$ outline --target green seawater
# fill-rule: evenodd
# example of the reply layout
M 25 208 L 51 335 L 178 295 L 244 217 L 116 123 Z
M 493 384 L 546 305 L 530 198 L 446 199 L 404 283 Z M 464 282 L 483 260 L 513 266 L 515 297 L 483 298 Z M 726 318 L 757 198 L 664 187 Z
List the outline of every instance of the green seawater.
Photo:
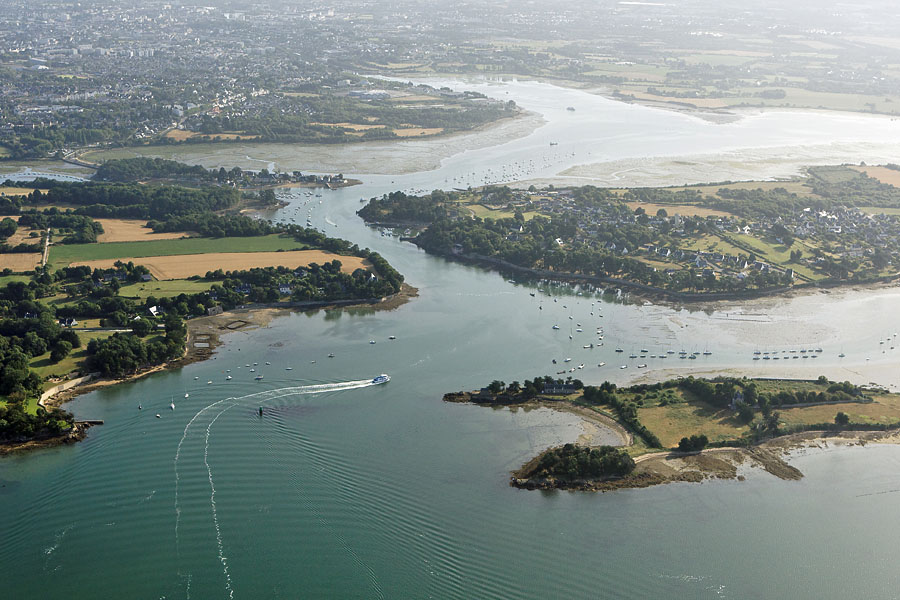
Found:
M 896 545 L 900 450 L 891 446 L 801 452 L 791 460 L 807 477 L 787 483 L 759 471 L 747 471 L 747 480 L 673 485 L 603 494 L 523 491 L 507 486 L 509 472 L 548 446 L 575 440 L 582 430 L 576 417 L 543 409 L 526 412 L 442 403 L 443 392 L 477 388 L 498 377 L 508 382 L 561 371 L 563 358 L 571 356 L 574 375 L 590 383 L 633 379 L 637 365 L 626 354 L 645 346 L 653 352 L 712 349 L 696 366 L 711 369 L 748 364 L 756 341 L 731 333 L 721 312 L 695 313 L 576 290 L 507 282 L 508 277 L 427 256 L 413 246 L 364 226 L 355 215 L 360 199 L 402 187 L 451 187 L 444 180 L 508 152 L 528 152 L 528 140 L 511 149 L 494 149 L 453 160 L 439 171 L 401 176 L 360 176 L 367 184 L 311 197 L 297 191 L 290 207 L 271 217 L 305 222 L 307 211 L 322 230 L 378 250 L 420 290 L 420 296 L 396 311 L 353 310 L 292 314 L 274 319 L 267 328 L 229 334 L 213 359 L 86 395 L 67 405 L 79 417 L 106 420 L 80 444 L 0 459 L 0 596 L 11 599 L 80 598 L 887 598 L 897 597 Z M 858 355 L 875 331 L 899 329 L 896 296 L 865 310 L 835 306 L 848 319 L 860 319 L 860 338 L 845 340 L 847 353 Z M 836 364 L 840 340 L 826 340 L 821 368 Z M 686 365 L 672 357 L 647 360 L 651 369 Z M 365 382 L 382 372 L 392 375 L 389 384 L 373 386 Z M 653 118 L 681 122 L 683 116 L 656 111 Z M 604 328 L 604 345 L 585 350 L 582 345 L 599 342 L 596 327 Z M 778 339 L 786 348 L 815 338 Z

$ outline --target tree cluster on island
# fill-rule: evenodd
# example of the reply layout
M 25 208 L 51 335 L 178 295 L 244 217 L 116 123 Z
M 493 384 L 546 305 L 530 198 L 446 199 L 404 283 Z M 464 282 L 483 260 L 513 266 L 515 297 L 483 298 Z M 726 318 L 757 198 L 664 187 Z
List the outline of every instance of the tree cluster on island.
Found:
M 569 443 L 557 448 L 550 449 L 543 453 L 533 467 L 525 469 L 520 475 L 523 479 L 534 482 L 546 480 L 560 481 L 569 483 L 584 480 L 593 481 L 628 475 L 635 469 L 635 463 L 631 456 L 623 449 L 609 446 L 587 447 Z

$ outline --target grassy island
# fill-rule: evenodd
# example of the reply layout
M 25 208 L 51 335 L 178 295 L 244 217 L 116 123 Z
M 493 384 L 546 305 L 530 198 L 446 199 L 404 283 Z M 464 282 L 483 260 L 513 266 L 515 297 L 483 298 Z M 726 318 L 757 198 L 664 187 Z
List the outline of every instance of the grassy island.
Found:
M 620 388 L 608 381 L 599 386 L 584 386 L 578 380 L 560 380 L 547 376 L 509 384 L 497 380 L 478 391 L 445 394 L 445 402 L 470 402 L 485 406 L 541 406 L 572 412 L 597 425 L 618 430 L 623 443 L 620 447 L 594 445 L 588 440 L 547 450 L 512 473 L 511 486 L 532 489 L 568 489 L 601 490 L 645 486 L 676 481 L 701 481 L 707 478 L 736 478 L 739 463 L 753 464 L 787 480 L 803 476 L 783 460 L 782 453 L 797 443 L 825 439 L 866 440 L 892 439 L 900 426 L 900 395 L 843 382 L 833 382 L 822 376 L 815 380 L 762 380 L 730 378 L 698 379 L 692 377 Z
M 681 300 L 731 299 L 779 293 L 796 288 L 877 282 L 895 278 L 900 268 L 900 166 L 879 167 L 810 167 L 806 178 L 782 182 L 758 182 L 664 188 L 603 189 L 589 186 L 579 188 L 514 190 L 503 186 L 411 196 L 398 191 L 372 200 L 358 212 L 366 222 L 419 228 L 413 242 L 431 253 L 540 279 L 571 280 Z

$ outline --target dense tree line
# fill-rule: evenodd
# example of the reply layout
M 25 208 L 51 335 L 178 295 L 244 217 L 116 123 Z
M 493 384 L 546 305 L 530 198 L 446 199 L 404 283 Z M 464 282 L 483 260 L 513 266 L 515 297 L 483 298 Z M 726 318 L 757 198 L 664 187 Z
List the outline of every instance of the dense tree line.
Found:
M 206 273 L 205 279 L 222 280 L 221 288 L 225 292 L 233 292 L 242 286 L 247 286 L 247 294 L 238 296 L 238 304 L 246 301 L 265 303 L 277 302 L 281 296 L 279 289 L 279 285 L 288 285 L 291 289 L 290 296 L 292 301 L 318 301 L 380 298 L 399 292 L 399 284 L 364 269 L 356 269 L 352 274 L 342 273 L 341 262 L 336 259 L 321 265 L 314 263 L 299 268 L 277 267 L 256 268 L 246 271 L 224 272 L 220 270 Z M 234 295 L 224 296 L 231 301 Z
M 690 376 L 679 381 L 677 385 L 697 399 L 719 408 L 724 408 L 730 405 L 735 397 L 735 392 L 740 392 L 744 403 L 750 406 L 771 407 L 799 404 L 830 402 L 852 402 L 865 401 L 866 397 L 862 388 L 848 382 L 830 382 L 823 376 L 816 382 L 820 389 L 787 389 L 769 392 L 760 392 L 755 382 L 734 378 L 720 378 L 713 380 L 700 379 Z
M 31 185 L 47 189 L 46 194 L 37 189 L 27 196 L 27 202 L 34 205 L 47 204 L 77 206 L 74 213 L 96 217 L 151 219 L 167 219 L 173 216 L 224 210 L 234 206 L 241 200 L 240 192 L 232 188 L 218 187 L 189 188 L 169 185 L 160 186 L 117 183 L 73 183 L 37 180 Z
M 609 382 L 605 382 L 598 387 L 588 386 L 584 387 L 584 400 L 590 404 L 608 406 L 614 409 L 620 421 L 627 425 L 633 432 L 643 438 L 647 445 L 654 448 L 661 448 L 662 444 L 656 435 L 640 422 L 638 411 L 639 406 L 635 401 L 627 399 L 617 393 L 616 385 Z
M 41 211 L 35 210 L 23 211 L 19 221 L 20 226 L 32 229 L 44 230 L 48 228 L 55 228 L 72 232 L 57 242 L 62 244 L 92 243 L 96 242 L 99 235 L 104 232 L 102 224 L 88 216 L 75 213 L 71 210 L 61 210 L 55 207 Z
M 29 359 L 55 350 L 54 358 L 61 360 L 72 349 L 81 345 L 77 334 L 58 325 L 51 309 L 37 300 L 36 292 L 40 291 L 40 286 L 32 286 L 23 282 L 12 282 L 0 290 L 0 396 L 19 403 L 29 396 L 41 395 L 43 381 L 29 367 Z
M 94 177 L 95 180 L 110 182 L 132 182 L 150 179 L 173 178 L 183 178 L 201 181 L 216 181 L 216 173 L 209 170 L 200 165 L 189 165 L 177 161 L 159 158 L 137 157 L 133 158 L 108 160 L 99 166 Z
M 392 192 L 381 197 L 372 199 L 356 213 L 367 222 L 379 222 L 383 221 L 402 222 L 430 223 L 458 212 L 449 208 L 445 205 L 449 200 L 458 198 L 458 194 L 437 190 L 426 196 L 418 196 L 408 195 L 400 191 Z
M 72 414 L 57 408 L 46 410 L 39 407 L 35 415 L 28 414 L 20 401 L 0 406 L 0 443 L 20 441 L 37 438 L 55 436 L 72 427 L 74 418 Z
M 150 220 L 147 225 L 155 232 L 170 232 L 189 231 L 196 232 L 205 237 L 245 237 L 262 236 L 281 230 L 272 226 L 269 222 L 261 219 L 253 219 L 244 215 L 220 215 L 209 212 L 173 216 L 164 220 Z
M 679 441 L 678 450 L 682 452 L 697 452 L 703 450 L 709 443 L 707 436 L 701 434 L 699 435 L 692 435 L 689 437 L 684 437 Z
M 182 356 L 185 348 L 186 330 L 181 319 L 169 313 L 165 320 L 166 333 L 163 339 L 142 340 L 140 336 L 134 333 L 116 333 L 106 339 L 92 339 L 87 346 L 89 368 L 110 376 L 116 377 L 133 373 L 144 367 L 156 365 Z

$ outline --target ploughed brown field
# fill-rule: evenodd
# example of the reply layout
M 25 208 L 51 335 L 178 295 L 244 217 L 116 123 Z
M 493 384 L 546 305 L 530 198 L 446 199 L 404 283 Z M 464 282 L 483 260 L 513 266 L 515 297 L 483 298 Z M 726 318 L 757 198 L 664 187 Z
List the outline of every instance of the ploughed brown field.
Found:
M 248 135 L 234 132 L 210 134 L 175 129 L 167 132 L 164 137 L 182 141 L 196 137 L 212 139 L 218 137 L 223 140 L 231 140 L 235 139 L 244 140 L 250 140 L 255 139 L 259 136 L 253 135 Z
M 336 123 L 313 122 L 309 125 L 315 125 L 333 127 L 353 130 L 356 131 L 364 131 L 374 129 L 380 129 L 385 127 L 384 125 L 374 124 L 358 124 L 346 122 Z
M 34 230 L 19 228 L 13 235 L 6 239 L 6 243 L 10 246 L 15 246 L 24 243 L 41 245 L 41 237 L 31 237 L 30 234 L 35 231 L 40 234 L 40 230 Z M 21 215 L 1 216 L 0 221 L 4 218 L 10 218 L 18 223 Z
M 181 232 L 154 233 L 152 229 L 144 227 L 146 221 L 131 219 L 116 219 L 101 218 L 96 219 L 104 227 L 104 233 L 98 236 L 98 242 L 105 242 L 148 241 L 156 240 L 177 239 L 190 235 L 189 233 Z
M 6 253 L 0 254 L 0 270 L 8 268 L 15 272 L 19 272 L 30 271 L 41 264 L 41 259 L 42 255 L 39 251 L 35 253 Z
M 93 268 L 112 268 L 117 261 L 132 262 L 146 266 L 157 280 L 184 279 L 194 275 L 202 276 L 208 272 L 220 269 L 225 271 L 246 270 L 253 268 L 283 266 L 295 268 L 313 263 L 323 264 L 336 259 L 342 263 L 342 272 L 351 273 L 359 268 L 367 268 L 371 265 L 361 257 L 343 256 L 320 250 L 298 250 L 300 251 L 274 252 L 216 253 L 133 258 L 104 259 L 72 263 L 72 266 L 89 266 Z M 36 255 L 39 262 L 41 255 Z
M 396 128 L 392 131 L 399 137 L 410 137 L 436 135 L 443 132 L 443 128 L 437 127 L 439 128 Z
M 896 187 L 900 187 L 900 171 L 884 167 L 869 167 L 871 166 L 861 167 L 850 167 L 853 169 L 865 174 L 869 177 L 877 180 L 883 183 L 891 185 Z

